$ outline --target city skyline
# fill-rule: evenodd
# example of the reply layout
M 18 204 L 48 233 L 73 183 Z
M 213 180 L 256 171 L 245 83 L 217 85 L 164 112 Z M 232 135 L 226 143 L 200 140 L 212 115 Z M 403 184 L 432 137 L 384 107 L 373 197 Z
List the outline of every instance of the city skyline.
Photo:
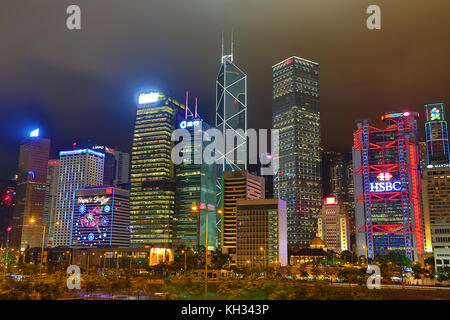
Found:
M 295 55 L 319 62 L 320 72 L 322 144 L 325 150 L 349 151 L 352 141 L 353 122 L 361 117 L 376 119 L 381 112 L 410 110 L 420 113 L 419 125 L 420 137 L 424 138 L 424 104 L 442 102 L 449 106 L 448 85 L 448 43 L 441 40 L 450 38 L 443 8 L 450 5 L 443 1 L 430 5 L 419 5 L 413 10 L 406 10 L 399 4 L 382 4 L 383 12 L 387 11 L 382 30 L 371 32 L 365 26 L 364 6 L 324 6 L 307 1 L 297 4 L 288 3 L 298 10 L 281 10 L 263 1 L 257 8 L 248 4 L 232 3 L 212 28 L 205 28 L 220 12 L 222 3 L 205 5 L 198 13 L 192 8 L 185 10 L 184 18 L 199 21 L 182 29 L 177 21 L 173 27 L 158 33 L 150 31 L 159 21 L 154 12 L 167 10 L 166 5 L 156 4 L 151 8 L 145 5 L 128 8 L 123 4 L 99 9 L 100 4 L 82 4 L 87 17 L 81 31 L 72 35 L 62 28 L 54 31 L 54 38 L 47 37 L 48 31 L 54 27 L 50 22 L 42 23 L 42 29 L 27 31 L 33 34 L 29 41 L 18 44 L 15 23 L 10 17 L 1 17 L 7 26 L 4 30 L 12 30 L 3 38 L 6 44 L 1 65 L 3 72 L 0 78 L 0 143 L 2 154 L 0 161 L 0 178 L 8 179 L 16 172 L 18 146 L 28 132 L 38 126 L 42 128 L 42 137 L 52 137 L 51 158 L 74 141 L 92 139 L 129 153 L 137 94 L 143 89 L 169 89 L 176 99 L 181 100 L 186 90 L 198 97 L 207 122 L 214 123 L 215 78 L 220 62 L 220 36 L 223 29 L 226 38 L 234 25 L 234 55 L 248 75 L 248 114 L 258 114 L 248 118 L 248 128 L 270 128 L 271 90 L 270 66 L 288 56 Z M 6 5 L 31 26 L 39 16 L 49 16 L 64 20 L 62 5 L 44 4 L 26 12 L 16 4 Z M 127 50 L 116 50 L 103 60 L 104 53 L 109 49 L 114 36 L 124 39 L 135 38 L 139 40 L 127 42 Z M 113 18 L 122 15 L 136 16 L 139 22 L 125 30 L 122 26 L 113 24 Z M 328 22 L 323 19 L 315 23 L 308 16 L 320 13 L 327 17 L 339 17 Z M 431 13 L 435 18 L 433 26 L 421 23 Z M 112 30 L 103 37 L 102 23 L 110 24 Z M 97 13 L 102 13 L 105 20 L 96 23 Z M 247 23 L 246 16 L 252 11 L 252 23 Z M 190 81 L 192 73 L 198 75 L 198 81 Z M 291 41 L 285 41 L 286 34 L 294 34 Z M 92 43 L 88 38 L 97 38 L 102 33 L 102 38 Z M 402 18 L 395 22 L 391 18 L 396 14 Z M 147 12 L 149 21 L 138 11 Z M 434 59 L 423 59 L 428 53 Z M 407 20 L 409 29 L 401 24 Z M 125 58 L 131 53 L 136 59 Z M 37 12 L 36 16 L 30 16 L 30 12 Z M 80 49 L 83 54 L 74 56 Z M 304 28 L 308 23 L 313 25 L 309 28 Z M 175 10 L 184 10 L 182 5 Z M 360 41 L 360 46 L 351 44 Z M 194 1 L 199 5 L 205 1 Z M 149 39 L 144 44 L 142 38 Z M 236 8 L 242 9 L 236 14 Z

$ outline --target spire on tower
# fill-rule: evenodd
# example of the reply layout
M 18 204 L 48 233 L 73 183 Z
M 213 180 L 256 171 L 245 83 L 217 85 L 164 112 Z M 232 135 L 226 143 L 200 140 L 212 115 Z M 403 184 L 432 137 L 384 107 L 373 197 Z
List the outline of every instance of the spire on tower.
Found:
M 225 54 L 224 51 L 224 38 L 223 29 L 222 32 L 222 65 L 226 59 L 232 62 L 233 62 L 234 41 L 234 28 L 232 28 L 231 35 L 231 53 L 229 54 Z

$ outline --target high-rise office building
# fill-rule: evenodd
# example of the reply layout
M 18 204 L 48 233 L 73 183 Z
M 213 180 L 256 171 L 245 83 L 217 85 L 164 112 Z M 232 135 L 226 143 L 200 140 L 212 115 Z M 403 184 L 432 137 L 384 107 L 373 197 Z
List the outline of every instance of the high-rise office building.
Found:
M 129 153 L 122 152 L 116 149 L 111 148 L 104 145 L 100 145 L 94 144 L 90 148 L 95 151 L 101 152 L 105 154 L 105 160 L 104 179 L 103 186 L 116 186 L 128 183 L 129 181 L 130 159 Z
M 73 211 L 73 221 L 71 233 L 71 240 L 70 247 L 129 247 L 129 236 L 130 232 L 129 225 L 129 191 L 114 187 L 107 186 L 105 187 L 96 187 L 80 189 L 75 190 L 74 194 Z
M 46 186 L 46 192 L 44 210 L 44 223 L 48 224 L 51 222 L 55 221 L 56 208 L 56 204 L 58 192 L 59 170 L 59 159 L 57 160 L 53 159 L 48 161 L 47 181 Z M 52 228 L 47 228 L 45 238 L 45 246 L 52 246 L 53 240 Z
M 74 193 L 77 189 L 89 187 L 101 186 L 103 182 L 104 164 L 104 154 L 90 149 L 80 149 L 60 152 L 57 192 L 56 207 L 56 213 L 53 221 L 50 221 L 49 230 L 53 238 L 52 246 L 55 247 L 61 246 L 66 247 L 70 246 L 71 234 L 73 223 Z
M 450 267 L 450 224 L 447 219 L 433 223 L 431 226 L 432 241 L 433 247 L 435 266 L 435 273 L 438 274 L 441 272 L 447 272 Z
M 320 124 L 318 64 L 298 57 L 292 57 L 275 64 L 272 68 L 272 115 L 273 129 L 279 129 L 279 172 L 274 178 L 274 197 L 285 200 L 287 204 L 288 228 L 288 244 L 291 249 L 309 246 L 316 233 L 317 225 L 317 216 L 321 207 L 322 198 L 321 171 L 321 139 Z
M 39 128 L 30 133 L 30 137 L 20 146 L 18 177 L 16 189 L 16 200 L 15 211 L 13 219 L 13 227 L 11 231 L 11 247 L 18 249 L 23 249 L 41 246 L 45 197 L 46 189 L 47 169 L 49 157 L 50 141 L 51 140 L 39 137 Z
M 446 220 L 450 222 L 450 169 L 449 146 L 447 122 L 445 120 L 445 111 L 443 103 L 425 105 L 426 119 L 425 128 L 427 152 L 427 165 L 422 168 L 422 193 L 423 213 L 425 240 L 425 251 L 430 252 L 433 250 L 432 236 L 432 225 Z
M 277 199 L 262 199 L 258 200 L 240 200 L 236 201 L 237 221 L 236 262 L 237 266 L 242 267 L 247 266 L 251 267 L 260 266 L 266 267 L 270 265 L 277 265 L 286 266 L 288 262 L 287 241 L 287 226 L 286 205 L 285 201 Z
M 339 203 L 339 199 L 335 197 L 328 197 L 324 199 L 323 205 L 318 218 L 318 235 L 324 242 L 327 248 L 332 250 L 336 253 L 341 253 L 346 250 L 351 250 L 350 243 L 350 224 L 349 217 L 344 207 Z
M 123 185 L 129 183 L 130 159 L 129 153 L 122 152 L 116 149 L 90 141 L 83 142 L 73 142 L 73 149 L 90 149 L 95 151 L 100 152 L 105 154 L 104 165 L 104 171 L 103 186 L 116 186 Z
M 420 141 L 419 144 L 419 154 L 420 166 L 422 170 L 426 168 L 428 164 L 428 159 L 426 143 L 425 141 Z
M 236 264 L 236 251 L 237 229 L 237 211 L 236 202 L 239 200 L 255 200 L 264 198 L 265 191 L 264 178 L 253 175 L 244 170 L 240 171 L 227 171 L 223 173 L 223 207 L 222 230 L 222 251 L 230 255 L 233 264 Z
M 239 170 L 247 170 L 247 141 L 246 137 L 247 125 L 247 75 L 234 63 L 233 54 L 233 42 L 230 55 L 224 55 L 222 47 L 222 54 L 221 67 L 216 82 L 216 128 L 222 132 L 225 138 L 225 147 L 228 141 L 232 141 L 233 145 L 233 149 L 225 151 L 225 155 L 219 154 L 221 165 L 220 172 Z M 241 155 L 245 155 L 245 162 L 240 159 Z M 237 142 L 234 143 L 235 136 Z
M 354 179 L 352 157 L 351 153 L 328 152 L 325 160 L 327 163 L 326 168 L 324 165 L 324 170 L 329 170 L 328 174 L 329 180 L 329 193 L 325 195 L 326 197 L 331 195 L 339 199 L 340 203 L 344 208 L 348 215 L 350 226 L 350 249 L 356 242 L 355 212 L 354 195 Z M 326 175 L 324 171 L 324 180 Z
M 420 180 L 417 125 L 418 114 L 413 112 L 403 112 L 399 113 L 386 113 L 382 118 L 386 124 L 386 128 L 382 129 L 374 127 L 369 120 L 360 120 L 357 124 L 357 130 L 354 134 L 354 151 L 353 158 L 355 177 L 355 193 L 357 240 L 357 254 L 367 256 L 372 259 L 377 255 L 385 255 L 392 251 L 397 251 L 416 261 L 419 255 L 423 253 L 423 240 L 422 219 L 420 199 Z
M 202 137 L 204 132 L 212 127 L 200 118 L 190 118 L 180 122 L 179 127 L 188 130 L 191 135 L 191 140 L 184 151 L 190 153 L 189 162 L 185 161 L 179 165 L 175 165 L 176 175 L 176 195 L 174 220 L 174 247 L 183 248 L 190 248 L 197 251 L 202 247 L 206 248 L 206 214 L 208 214 L 208 250 L 214 251 L 217 245 L 216 232 L 216 172 L 217 166 L 215 163 L 207 164 L 201 156 L 200 163 L 196 163 L 195 159 L 195 155 L 201 155 L 204 147 L 211 142 L 206 139 L 197 139 L 200 141 L 196 141 L 195 136 Z M 192 210 L 194 206 L 198 210 Z
M 183 118 L 185 106 L 162 93 L 156 92 L 140 94 L 137 110 L 132 149 L 131 172 L 130 217 L 130 246 L 135 247 L 141 247 L 147 245 L 155 245 L 167 247 L 172 246 L 173 236 L 173 224 L 175 205 L 175 195 L 176 189 L 175 182 L 174 165 L 171 159 L 172 145 L 171 136 L 177 125 Z
M 437 103 L 435 104 L 429 104 L 425 105 L 426 115 L 426 119 L 425 128 L 427 148 L 428 164 L 436 165 L 439 164 L 446 164 L 450 163 L 449 139 L 447 122 L 445 119 L 445 111 L 443 103 Z
M 442 164 L 436 165 L 428 165 L 429 167 L 424 169 L 422 173 L 422 190 L 423 212 L 423 216 L 425 240 L 425 252 L 432 252 L 433 243 L 432 242 L 432 225 L 444 220 L 450 221 L 450 163 L 446 165 Z

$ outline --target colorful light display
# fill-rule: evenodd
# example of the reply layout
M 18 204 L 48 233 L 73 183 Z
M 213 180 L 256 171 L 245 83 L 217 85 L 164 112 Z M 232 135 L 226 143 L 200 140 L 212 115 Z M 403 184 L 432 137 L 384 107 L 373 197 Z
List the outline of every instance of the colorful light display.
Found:
M 78 243 L 79 246 L 102 246 L 109 245 L 111 232 L 111 223 L 113 200 L 113 195 L 95 196 L 90 197 L 82 196 L 77 192 L 75 198 L 74 221 L 74 238 Z
M 355 196 L 362 205 L 357 208 L 356 221 L 358 230 L 357 237 L 357 250 L 372 259 L 377 255 L 384 255 L 391 251 L 401 252 L 411 259 L 417 260 L 419 255 L 423 252 L 423 242 L 422 219 L 420 200 L 420 175 L 418 163 L 418 151 L 416 126 L 418 114 L 414 112 L 387 113 L 382 117 L 386 122 L 386 128 L 382 129 L 372 126 L 369 120 L 362 120 L 358 124 L 358 129 L 354 135 L 355 159 L 355 171 L 358 188 L 355 189 Z

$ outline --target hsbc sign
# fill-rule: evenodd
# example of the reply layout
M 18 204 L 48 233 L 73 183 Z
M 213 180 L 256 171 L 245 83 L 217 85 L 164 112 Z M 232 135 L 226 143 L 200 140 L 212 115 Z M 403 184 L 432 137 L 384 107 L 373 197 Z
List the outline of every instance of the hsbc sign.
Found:
M 401 182 L 399 181 L 395 181 L 393 182 L 374 182 L 370 183 L 370 192 L 387 192 L 400 191 L 401 189 Z
M 385 173 L 381 173 L 377 175 L 377 177 L 378 181 L 370 183 L 370 192 L 372 193 L 389 192 L 396 192 L 401 190 L 401 182 L 397 180 L 391 179 L 393 178 L 392 174 L 391 174 L 387 172 Z

